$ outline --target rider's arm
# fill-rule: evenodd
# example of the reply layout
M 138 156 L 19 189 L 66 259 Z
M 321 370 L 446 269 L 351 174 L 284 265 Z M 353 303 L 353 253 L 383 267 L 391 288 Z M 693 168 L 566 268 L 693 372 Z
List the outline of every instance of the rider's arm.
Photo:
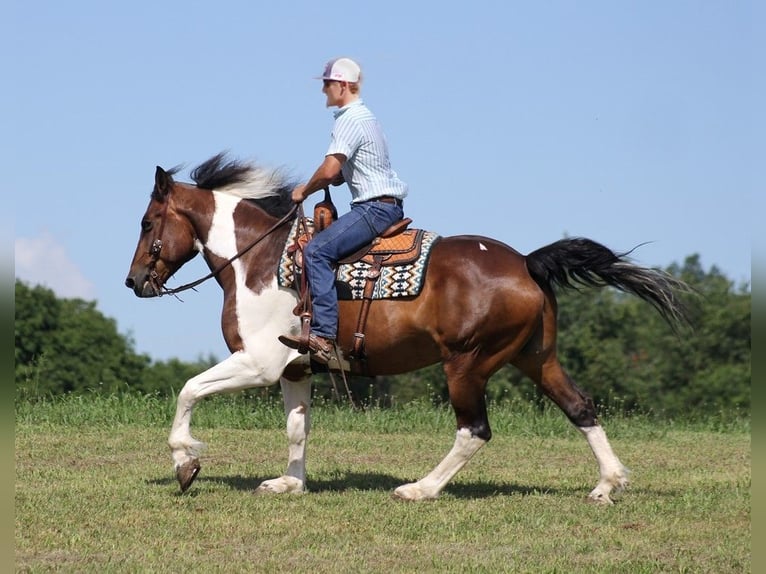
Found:
M 342 154 L 332 154 L 326 156 L 323 162 L 315 172 L 306 184 L 302 184 L 295 187 L 292 193 L 292 200 L 297 203 L 301 202 L 313 193 L 330 185 L 338 185 L 343 182 L 343 177 L 341 171 L 342 165 L 346 161 L 346 157 Z

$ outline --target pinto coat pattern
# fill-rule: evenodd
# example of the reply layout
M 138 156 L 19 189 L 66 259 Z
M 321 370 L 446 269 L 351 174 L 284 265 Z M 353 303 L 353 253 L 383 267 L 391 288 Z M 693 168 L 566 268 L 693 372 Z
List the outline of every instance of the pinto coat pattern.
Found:
M 640 267 L 592 240 L 582 238 L 562 239 L 525 256 L 500 241 L 478 236 L 446 236 L 433 246 L 421 293 L 417 297 L 375 301 L 370 308 L 366 338 L 366 375 L 389 375 L 412 371 L 438 362 L 442 363 L 457 424 L 454 447 L 423 479 L 395 488 L 395 497 L 408 500 L 433 499 L 492 436 L 484 397 L 488 378 L 509 362 L 521 370 L 558 406 L 585 437 L 598 463 L 599 481 L 588 497 L 597 503 L 612 503 L 612 494 L 628 485 L 627 471 L 613 451 L 597 417 L 593 401 L 575 385 L 559 363 L 556 353 L 557 309 L 554 287 L 610 286 L 637 296 L 653 305 L 671 323 L 685 318 L 678 294 L 688 290 L 682 282 L 661 271 Z M 278 342 L 279 334 L 299 334 L 299 319 L 293 312 L 298 301 L 295 291 L 277 285 L 279 259 L 292 224 L 290 193 L 292 186 L 281 174 L 227 159 L 220 153 L 191 172 L 195 185 L 173 181 L 174 171 L 156 170 L 154 187 L 126 282 L 138 297 L 156 297 L 166 291 L 165 282 L 192 257 L 201 253 L 223 290 L 222 331 L 231 356 L 186 382 L 177 399 L 177 408 L 168 441 L 181 491 L 188 490 L 200 470 L 201 443 L 191 436 L 190 425 L 194 404 L 210 394 L 281 384 L 287 420 L 288 464 L 284 475 L 261 483 L 258 492 L 294 493 L 306 490 L 306 448 L 310 427 L 310 360 Z M 355 371 L 354 363 L 344 360 L 351 349 L 360 301 L 340 301 L 338 356 L 331 368 Z

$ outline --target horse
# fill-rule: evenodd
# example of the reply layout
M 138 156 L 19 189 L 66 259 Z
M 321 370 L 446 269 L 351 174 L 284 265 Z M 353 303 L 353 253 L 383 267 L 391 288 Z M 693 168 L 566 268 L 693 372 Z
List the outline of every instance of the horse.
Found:
M 454 446 L 424 478 L 396 487 L 394 498 L 411 501 L 436 499 L 447 484 L 492 437 L 484 392 L 489 378 L 507 363 L 515 366 L 558 406 L 584 437 L 597 461 L 600 479 L 586 499 L 599 504 L 613 504 L 612 496 L 629 485 L 629 472 L 616 455 L 598 418 L 594 402 L 567 374 L 556 356 L 557 304 L 554 288 L 610 287 L 636 296 L 652 305 L 672 326 L 686 319 L 681 295 L 686 284 L 661 270 L 642 267 L 590 238 L 564 238 L 524 255 L 499 240 L 474 235 L 445 236 L 433 245 L 421 292 L 415 297 L 376 300 L 370 305 L 365 345 L 365 376 L 397 375 L 441 362 L 457 424 Z M 279 343 L 278 335 L 301 333 L 297 291 L 277 284 L 277 267 L 297 214 L 290 193 L 294 184 L 284 172 L 218 154 L 191 170 L 192 183 L 174 181 L 178 168 L 167 170 L 157 166 L 149 204 L 142 218 L 140 235 L 125 284 L 139 297 L 155 297 L 175 291 L 164 286 L 169 277 L 199 253 L 212 272 L 201 280 L 213 277 L 223 290 L 222 333 L 231 356 L 187 381 L 180 392 L 168 440 L 180 492 L 188 490 L 201 468 L 200 455 L 205 445 L 191 436 L 190 425 L 194 405 L 208 395 L 280 384 L 284 402 L 288 443 L 288 463 L 284 475 L 261 482 L 256 493 L 303 493 L 306 489 L 306 448 L 309 433 L 312 365 L 309 356 Z M 337 347 L 340 369 L 359 372 L 349 357 L 361 302 L 353 300 L 340 300 Z

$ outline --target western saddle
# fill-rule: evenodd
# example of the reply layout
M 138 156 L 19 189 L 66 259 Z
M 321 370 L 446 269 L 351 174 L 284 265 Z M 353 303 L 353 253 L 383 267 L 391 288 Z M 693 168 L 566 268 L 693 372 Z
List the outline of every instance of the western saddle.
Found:
M 385 230 L 369 244 L 338 262 L 339 265 L 360 262 L 369 265 L 362 296 L 362 302 L 355 332 L 350 359 L 360 361 L 365 360 L 365 330 L 376 284 L 381 274 L 381 268 L 387 266 L 407 265 L 417 260 L 420 255 L 423 235 L 423 230 L 407 228 L 412 222 L 412 218 L 403 218 Z M 337 217 L 337 212 L 332 202 L 328 189 L 325 189 L 325 199 L 318 203 L 314 210 L 313 231 L 306 220 L 299 227 L 298 236 L 290 249 L 293 253 L 296 269 L 300 268 L 302 263 L 301 251 L 314 235 L 329 226 Z M 299 292 L 300 300 L 294 311 L 302 320 L 301 340 L 306 342 L 304 352 L 308 349 L 308 338 L 310 330 L 311 309 L 310 298 L 305 273 L 300 272 L 301 281 L 296 281 L 296 288 Z

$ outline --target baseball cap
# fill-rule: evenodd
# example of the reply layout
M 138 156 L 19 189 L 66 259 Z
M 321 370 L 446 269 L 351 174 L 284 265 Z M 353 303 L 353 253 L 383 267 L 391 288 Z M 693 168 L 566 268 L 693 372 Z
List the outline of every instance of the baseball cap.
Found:
M 354 83 L 359 82 L 361 73 L 360 65 L 348 58 L 342 57 L 328 61 L 321 76 L 316 79 L 330 80 Z

